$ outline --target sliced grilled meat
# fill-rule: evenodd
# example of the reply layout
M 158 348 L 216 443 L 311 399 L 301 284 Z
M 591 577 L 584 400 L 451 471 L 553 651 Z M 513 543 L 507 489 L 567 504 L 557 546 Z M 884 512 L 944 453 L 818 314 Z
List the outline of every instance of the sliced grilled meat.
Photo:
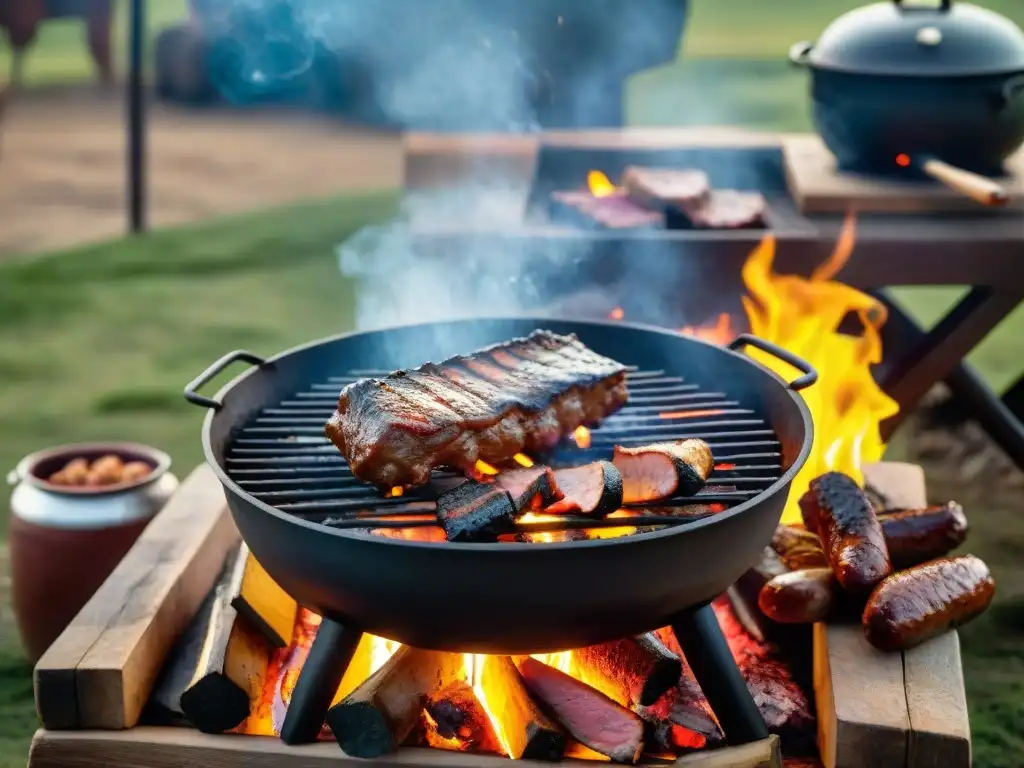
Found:
M 517 511 L 522 511 L 531 509 L 539 510 L 561 499 L 563 495 L 557 486 L 553 471 L 549 467 L 537 465 L 529 468 L 515 469 L 502 472 L 495 478 L 495 483 L 510 494 Z
M 325 428 L 326 435 L 338 447 L 358 479 L 384 487 L 420 485 L 428 481 L 432 469 L 441 465 L 468 469 L 478 460 L 500 465 L 520 452 L 541 453 L 553 447 L 562 437 L 584 424 L 595 424 L 624 405 L 628 398 L 624 366 L 587 349 L 577 338 L 539 330 L 529 337 L 489 347 L 477 352 L 379 378 L 362 379 L 343 389 L 337 408 Z
M 698 170 L 655 168 L 628 166 L 624 172 L 620 182 L 630 198 L 639 205 L 650 210 L 662 211 L 667 207 L 686 208 L 705 204 L 711 193 L 710 180 L 705 172 Z
M 624 503 L 643 503 L 659 501 L 676 495 L 691 496 L 701 489 L 713 470 L 714 463 L 711 450 L 707 443 L 699 439 L 685 439 L 672 442 L 657 443 L 639 447 L 628 447 L 616 446 L 614 450 L 613 463 L 622 475 Z
M 734 190 L 713 190 L 706 200 L 698 204 L 685 207 L 682 211 L 683 217 L 692 227 L 702 229 L 739 229 L 763 227 L 767 204 L 764 196 L 758 192 L 746 192 Z
M 583 218 L 584 224 L 588 218 L 594 224 L 609 229 L 624 229 L 654 227 L 661 226 L 665 220 L 664 213 L 649 210 L 630 199 L 625 190 L 618 190 L 608 195 L 599 197 L 585 191 L 554 192 L 551 197 L 552 203 L 577 211 Z
M 470 480 L 440 496 L 437 503 L 437 517 L 449 541 L 465 542 L 482 541 L 496 541 L 499 535 L 515 531 L 515 517 L 517 510 L 508 491 L 494 485 Z
M 547 514 L 579 514 L 596 517 L 603 517 L 617 510 L 623 503 L 623 488 L 622 477 L 614 465 L 606 461 L 601 461 L 579 467 L 556 470 L 554 474 L 557 487 L 563 498 L 542 510 Z

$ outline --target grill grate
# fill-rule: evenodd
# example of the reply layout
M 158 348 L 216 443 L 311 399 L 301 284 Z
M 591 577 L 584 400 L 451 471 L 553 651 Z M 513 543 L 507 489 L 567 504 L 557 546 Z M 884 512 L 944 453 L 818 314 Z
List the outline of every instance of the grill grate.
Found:
M 384 376 L 390 371 L 354 370 L 343 376 L 331 377 L 258 412 L 235 437 L 226 454 L 226 472 L 245 492 L 280 510 L 317 523 L 340 513 L 368 514 L 367 527 L 374 527 L 373 518 L 434 511 L 437 496 L 463 477 L 460 473 L 441 470 L 433 472 L 431 483 L 396 497 L 385 497 L 353 476 L 343 457 L 323 434 L 324 425 L 334 410 L 340 388 L 365 376 Z M 661 370 L 643 371 L 631 369 L 627 375 L 630 393 L 630 404 L 591 430 L 591 446 L 582 449 L 567 439 L 548 457 L 532 457 L 557 468 L 610 458 L 613 445 L 638 446 L 653 442 L 693 437 L 703 438 L 712 448 L 717 465 L 705 488 L 693 497 L 678 497 L 649 506 L 679 508 L 682 513 L 687 506 L 717 504 L 728 508 L 754 497 L 779 479 L 781 472 L 780 444 L 775 433 L 757 413 L 721 391 L 702 391 L 699 385 Z

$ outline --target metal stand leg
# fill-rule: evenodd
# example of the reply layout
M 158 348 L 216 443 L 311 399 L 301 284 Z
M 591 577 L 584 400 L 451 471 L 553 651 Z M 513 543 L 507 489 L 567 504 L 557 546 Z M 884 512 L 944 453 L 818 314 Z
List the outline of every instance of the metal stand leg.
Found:
M 316 741 L 324 724 L 327 712 L 363 634 L 361 631 L 346 627 L 335 621 L 323 619 L 299 676 L 281 730 L 281 738 L 286 744 L 293 745 Z
M 1014 406 L 1024 392 L 1019 383 L 1010 389 L 1001 400 L 968 363 L 959 362 L 945 380 L 957 404 L 973 417 L 993 440 L 1020 468 L 1024 470 L 1024 425 L 1021 421 L 1024 410 Z M 890 316 L 883 344 L 885 349 L 904 347 L 918 347 L 927 334 L 900 307 L 883 294 L 879 298 L 888 306 Z M 887 421 L 883 427 L 884 437 L 888 437 L 897 425 Z
M 765 739 L 769 736 L 767 728 L 735 662 L 711 606 L 707 605 L 681 613 L 671 621 L 671 626 L 688 663 L 722 728 L 728 745 L 737 745 Z

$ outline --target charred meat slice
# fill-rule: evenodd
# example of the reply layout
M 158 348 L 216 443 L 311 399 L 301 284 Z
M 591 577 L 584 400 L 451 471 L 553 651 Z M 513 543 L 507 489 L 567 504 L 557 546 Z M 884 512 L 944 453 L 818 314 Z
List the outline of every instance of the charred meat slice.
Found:
M 692 227 L 700 229 L 738 229 L 763 227 L 767 205 L 762 193 L 731 190 L 716 190 L 711 192 L 707 199 L 699 204 L 685 207 L 681 212 Z
M 558 490 L 554 474 L 550 468 L 538 465 L 533 467 L 505 471 L 499 474 L 495 480 L 496 484 L 508 492 L 512 499 L 517 511 L 533 509 L 539 510 L 561 499 L 563 494 Z
M 524 683 L 531 693 L 546 706 L 571 736 L 591 749 L 620 763 L 636 763 L 643 749 L 644 726 L 641 718 L 598 691 L 560 671 L 530 657 L 525 657 L 516 661 Z
M 613 463 L 622 475 L 624 503 L 643 503 L 659 501 L 678 495 L 689 496 L 696 494 L 703 486 L 713 470 L 713 459 L 710 447 L 701 439 L 686 439 L 678 441 L 659 443 L 638 447 L 615 446 Z
M 467 355 L 408 371 L 398 371 L 383 378 L 361 379 L 342 390 L 337 408 L 325 428 L 326 435 L 338 447 L 358 479 L 384 487 L 421 485 L 428 481 L 432 469 L 441 466 L 470 467 L 478 460 L 499 465 L 523 450 L 533 453 L 549 450 L 564 436 L 585 423 L 596 423 L 623 406 L 628 398 L 624 366 L 590 351 L 575 337 L 539 331 L 526 338 L 492 346 Z
M 551 199 L 553 203 L 573 209 L 589 219 L 595 224 L 608 229 L 622 229 L 656 227 L 664 224 L 664 213 L 648 210 L 630 199 L 625 190 L 617 190 L 608 195 L 599 197 L 587 191 L 565 191 L 552 193 Z
M 579 514 L 596 517 L 603 517 L 617 510 L 622 504 L 623 495 L 622 477 L 614 465 L 606 461 L 600 461 L 578 467 L 556 470 L 554 474 L 557 487 L 563 498 L 542 510 L 547 514 Z
M 449 541 L 466 542 L 495 541 L 499 535 L 514 532 L 516 508 L 508 492 L 496 486 L 471 480 L 445 493 L 438 499 L 437 508 L 438 519 Z

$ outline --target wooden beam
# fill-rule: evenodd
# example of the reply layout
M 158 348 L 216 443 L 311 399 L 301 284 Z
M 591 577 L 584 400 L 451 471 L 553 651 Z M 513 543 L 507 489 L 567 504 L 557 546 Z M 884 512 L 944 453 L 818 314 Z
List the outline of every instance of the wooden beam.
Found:
M 33 739 L 27 768 L 95 768 L 106 765 L 122 768 L 179 768 L 185 764 L 214 768 L 384 768 L 509 768 L 508 758 L 420 748 L 404 748 L 380 761 L 352 758 L 339 751 L 335 744 L 322 743 L 289 747 L 275 738 L 215 736 L 175 728 L 140 727 L 122 732 L 96 731 L 61 732 L 39 730 Z M 782 768 L 777 736 L 766 740 L 743 746 L 684 756 L 673 763 L 674 768 Z M 580 767 L 596 765 L 574 760 L 564 764 Z M 551 764 L 524 761 L 525 765 L 546 766 Z
M 168 652 L 180 636 L 218 578 L 228 554 L 240 538 L 225 504 L 223 488 L 211 469 L 204 463 L 190 474 L 103 585 L 36 665 L 34 679 L 37 712 L 46 728 L 129 728 L 136 724 Z
M 298 608 L 297 603 L 268 575 L 243 542 L 241 556 L 244 560 L 244 569 L 231 597 L 231 606 L 276 648 L 286 648 L 291 644 Z
M 911 729 L 908 765 L 912 768 L 971 768 L 971 738 L 957 631 L 950 631 L 903 653 L 904 678 Z

